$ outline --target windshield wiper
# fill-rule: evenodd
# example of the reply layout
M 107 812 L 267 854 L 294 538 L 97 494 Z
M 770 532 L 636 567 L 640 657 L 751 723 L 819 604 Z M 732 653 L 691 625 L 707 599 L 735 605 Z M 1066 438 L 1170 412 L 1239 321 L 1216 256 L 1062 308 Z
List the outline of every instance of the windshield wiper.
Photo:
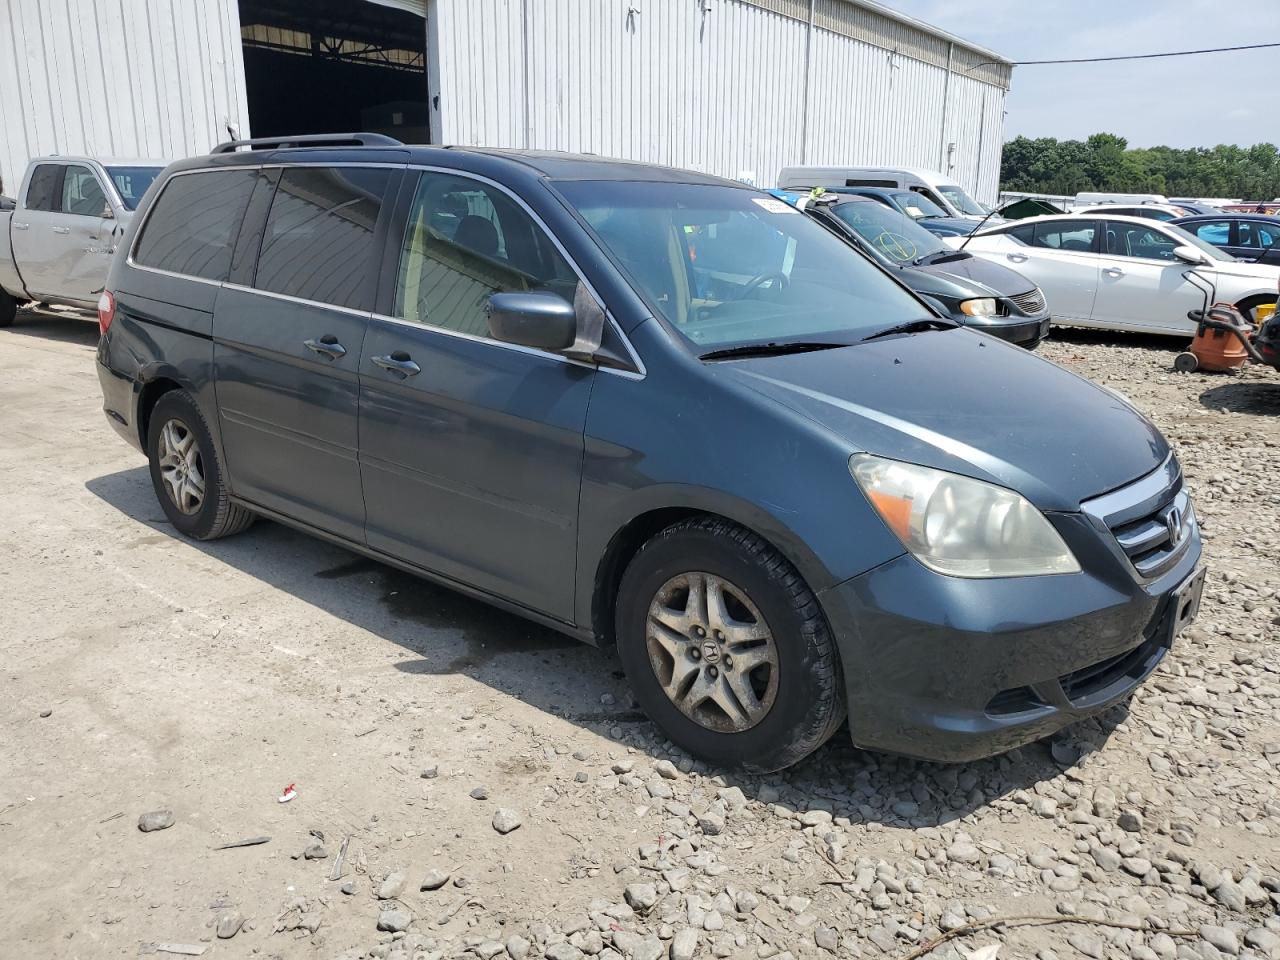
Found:
M 969 259 L 972 255 L 951 249 L 937 250 L 922 255 L 913 261 L 913 266 L 930 265 L 949 262 L 960 259 Z
M 871 334 L 863 338 L 864 342 L 891 335 L 921 332 L 928 330 L 943 330 L 957 328 L 959 325 L 951 321 L 936 317 L 927 317 L 891 326 Z
M 804 341 L 785 341 L 742 345 L 714 350 L 699 356 L 703 360 L 717 360 L 735 358 L 760 357 L 800 353 L 844 347 L 849 344 L 834 342 Z

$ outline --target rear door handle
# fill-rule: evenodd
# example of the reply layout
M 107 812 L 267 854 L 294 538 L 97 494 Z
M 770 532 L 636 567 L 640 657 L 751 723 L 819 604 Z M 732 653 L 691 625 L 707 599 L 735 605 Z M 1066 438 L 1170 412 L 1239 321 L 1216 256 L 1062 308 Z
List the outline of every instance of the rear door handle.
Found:
M 29 223 L 23 222 L 11 222 L 13 229 L 18 230 L 24 230 L 24 231 L 29 229 Z
M 387 356 L 375 356 L 371 357 L 372 362 L 383 369 L 396 374 L 403 380 L 422 372 L 420 366 L 410 358 L 409 354 L 403 351 L 396 351 Z
M 1122 277 L 1125 275 L 1122 269 L 1114 267 L 1103 268 L 1103 274 L 1112 277 Z
M 1019 263 L 1027 261 L 1028 259 L 1027 255 L 1021 254 L 1008 254 L 1007 259 L 1012 262 Z
M 70 227 L 61 227 L 55 226 L 51 228 L 55 234 L 66 235 L 70 233 Z
M 343 357 L 347 352 L 346 348 L 340 344 L 334 335 L 325 335 L 317 339 L 309 339 L 304 342 L 304 346 L 316 353 L 332 361 Z

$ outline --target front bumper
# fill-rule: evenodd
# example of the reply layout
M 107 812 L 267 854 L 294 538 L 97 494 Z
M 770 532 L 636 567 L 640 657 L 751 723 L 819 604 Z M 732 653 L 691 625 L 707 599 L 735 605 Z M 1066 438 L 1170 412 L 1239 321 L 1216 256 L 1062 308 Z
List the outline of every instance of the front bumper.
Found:
M 1082 514 L 1060 514 L 1051 518 L 1082 564 L 1081 574 L 978 580 L 939 576 L 907 554 L 824 592 L 821 599 L 840 646 L 844 666 L 851 736 L 857 746 L 934 761 L 963 762 L 990 756 L 1042 738 L 1127 698 L 1157 666 L 1169 649 L 1178 613 L 1171 598 L 1197 571 L 1202 551 L 1198 530 L 1193 525 L 1178 560 L 1155 580 L 1145 583 Z
M 983 317 L 955 316 L 966 327 L 986 333 L 1027 349 L 1034 349 L 1048 336 L 1050 328 L 1050 316 L 1046 313 L 1041 316 L 1033 317 L 1013 314 L 1005 316 Z

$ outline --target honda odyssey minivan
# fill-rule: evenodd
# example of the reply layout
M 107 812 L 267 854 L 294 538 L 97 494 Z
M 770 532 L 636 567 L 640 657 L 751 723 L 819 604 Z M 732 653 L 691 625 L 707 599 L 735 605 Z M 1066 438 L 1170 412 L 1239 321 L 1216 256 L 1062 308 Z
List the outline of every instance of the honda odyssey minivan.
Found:
M 989 755 L 1044 736 L 1126 698 L 1153 671 L 1197 610 L 1203 579 L 1199 531 L 1176 456 L 1154 426 L 1120 398 L 1018 348 L 957 327 L 820 225 L 769 194 L 700 173 L 565 154 L 404 146 L 374 134 L 230 144 L 168 168 L 146 195 L 100 300 L 98 364 L 108 422 L 148 457 L 153 488 L 170 523 L 185 536 L 206 540 L 241 532 L 258 516 L 288 524 L 595 643 L 615 645 L 638 701 L 672 741 L 715 764 L 771 771 L 799 761 L 842 727 L 863 747 L 952 762 Z

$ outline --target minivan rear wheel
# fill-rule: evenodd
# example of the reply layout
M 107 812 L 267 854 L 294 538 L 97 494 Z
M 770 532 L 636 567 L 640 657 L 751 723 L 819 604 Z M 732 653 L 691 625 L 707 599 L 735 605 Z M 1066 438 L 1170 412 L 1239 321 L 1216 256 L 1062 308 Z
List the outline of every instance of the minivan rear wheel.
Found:
M 241 532 L 253 522 L 255 515 L 231 502 L 207 423 L 193 399 L 186 391 L 175 390 L 163 395 L 152 410 L 149 423 L 147 448 L 151 476 L 156 495 L 168 519 L 182 533 L 197 540 L 211 540 Z
M 846 716 L 841 669 L 834 640 L 814 594 L 788 560 L 762 537 L 732 522 L 710 517 L 687 520 L 666 529 L 642 546 L 625 570 L 619 589 L 616 626 L 619 655 L 638 702 L 674 743 L 696 756 L 715 764 L 768 773 L 795 763 L 825 743 Z

